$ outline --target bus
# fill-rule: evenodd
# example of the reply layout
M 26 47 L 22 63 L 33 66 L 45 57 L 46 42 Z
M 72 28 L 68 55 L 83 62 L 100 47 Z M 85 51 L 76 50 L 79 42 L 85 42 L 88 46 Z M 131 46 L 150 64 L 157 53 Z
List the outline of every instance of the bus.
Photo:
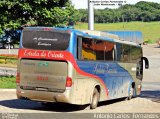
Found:
M 66 28 L 46 27 L 25 27 L 22 32 L 18 54 L 17 74 L 16 79 L 17 88 L 16 89 L 17 99 L 27 99 L 44 103 L 54 103 L 58 102 L 78 105 L 82 105 L 89 104 L 91 109 L 95 109 L 100 101 L 104 101 L 109 100 L 126 97 L 129 99 L 140 94 L 142 85 L 143 71 L 143 67 L 148 68 L 149 64 L 148 60 L 143 55 L 142 48 L 140 44 L 122 40 L 117 35 L 106 32 L 96 31 L 84 31 L 73 29 Z

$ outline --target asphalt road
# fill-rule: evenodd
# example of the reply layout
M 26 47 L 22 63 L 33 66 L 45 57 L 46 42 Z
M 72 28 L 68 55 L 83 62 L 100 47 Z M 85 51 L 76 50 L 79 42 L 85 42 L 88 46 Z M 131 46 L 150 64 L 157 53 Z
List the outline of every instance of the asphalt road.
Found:
M 160 58 L 160 48 L 156 47 L 156 45 L 151 45 L 147 46 L 144 46 L 144 56 L 145 56 L 149 59 L 150 63 L 150 68 L 149 70 L 145 69 L 144 71 L 144 75 L 142 91 L 140 96 L 135 98 L 131 100 L 127 100 L 121 99 L 109 101 L 101 102 L 97 108 L 93 110 L 88 109 L 88 105 L 80 106 L 71 105 L 65 104 L 55 104 L 48 106 L 41 105 L 40 103 L 27 100 L 18 100 L 16 99 L 15 90 L 6 90 L 0 89 L 0 112 L 5 113 L 18 113 L 18 116 L 24 118 L 28 119 L 27 118 L 29 115 L 29 118 L 52 118 L 53 116 L 57 118 L 61 117 L 62 118 L 66 118 L 67 116 L 72 119 L 77 118 L 96 118 L 94 114 L 101 113 L 159 113 L 160 115 L 160 62 L 159 64 Z M 66 113 L 61 113 L 61 112 L 65 112 Z M 54 114 L 54 113 L 58 113 L 59 114 Z M 16 52 L 18 51 L 13 51 Z M 86 113 L 88 114 L 83 114 Z
M 16 76 L 17 70 L 16 68 L 2 67 L 0 67 L 0 76 Z
M 52 119 L 53 117 L 59 119 L 65 118 L 66 119 L 73 119 L 77 118 L 82 119 L 80 118 L 86 119 L 95 118 L 95 114 L 107 114 L 114 113 L 118 114 L 121 113 L 125 113 L 129 114 L 129 113 L 133 114 L 138 113 L 159 113 L 160 115 L 160 92 L 156 90 L 146 90 L 142 91 L 142 95 L 131 100 L 127 100 L 121 99 L 109 101 L 101 102 L 96 109 L 92 110 L 90 110 L 88 105 L 79 106 L 66 104 L 55 104 L 47 106 L 45 106 L 40 103 L 27 100 L 20 100 L 16 99 L 15 90 L 1 90 L 0 93 L 0 110 L 2 114 L 8 114 L 12 113 L 17 115 L 21 119 L 28 119 L 28 117 L 32 119 L 38 118 L 41 119 Z
M 149 70 L 144 70 L 144 75 L 143 82 L 160 82 L 160 47 L 158 47 L 155 45 L 145 45 L 147 46 L 143 46 L 144 56 L 146 56 L 148 58 L 150 65 L 150 66 Z

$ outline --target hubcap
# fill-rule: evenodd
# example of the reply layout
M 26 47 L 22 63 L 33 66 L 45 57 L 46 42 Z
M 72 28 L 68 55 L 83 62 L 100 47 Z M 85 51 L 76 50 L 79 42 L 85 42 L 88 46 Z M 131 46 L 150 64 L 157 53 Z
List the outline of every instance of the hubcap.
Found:
M 130 96 L 133 96 L 133 88 L 130 88 Z

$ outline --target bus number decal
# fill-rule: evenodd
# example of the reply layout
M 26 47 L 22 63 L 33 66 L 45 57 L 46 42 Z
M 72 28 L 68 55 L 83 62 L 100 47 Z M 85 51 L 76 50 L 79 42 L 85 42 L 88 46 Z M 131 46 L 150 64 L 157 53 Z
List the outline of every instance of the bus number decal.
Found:
M 46 76 L 37 76 L 37 80 L 39 80 L 48 81 L 48 77 Z

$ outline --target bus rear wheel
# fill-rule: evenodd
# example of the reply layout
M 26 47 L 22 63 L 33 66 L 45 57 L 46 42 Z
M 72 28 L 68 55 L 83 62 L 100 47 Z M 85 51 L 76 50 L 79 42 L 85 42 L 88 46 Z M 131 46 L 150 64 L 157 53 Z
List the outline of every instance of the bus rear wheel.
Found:
M 98 88 L 95 88 L 92 95 L 92 101 L 91 99 L 90 109 L 95 109 L 97 107 L 99 100 L 100 95 L 97 89 Z

